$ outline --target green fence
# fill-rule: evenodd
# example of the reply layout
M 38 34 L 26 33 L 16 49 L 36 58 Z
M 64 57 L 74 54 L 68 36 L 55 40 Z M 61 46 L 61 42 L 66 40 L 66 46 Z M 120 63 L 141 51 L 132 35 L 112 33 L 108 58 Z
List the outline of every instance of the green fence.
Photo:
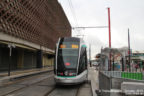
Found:
M 131 79 L 139 80 L 143 80 L 143 74 L 141 73 L 134 73 L 126 72 L 122 72 L 121 75 L 122 78 Z
M 109 77 L 122 78 L 128 79 L 139 80 L 143 80 L 143 73 L 141 72 L 128 72 L 114 71 L 102 71 L 103 73 L 104 74 Z

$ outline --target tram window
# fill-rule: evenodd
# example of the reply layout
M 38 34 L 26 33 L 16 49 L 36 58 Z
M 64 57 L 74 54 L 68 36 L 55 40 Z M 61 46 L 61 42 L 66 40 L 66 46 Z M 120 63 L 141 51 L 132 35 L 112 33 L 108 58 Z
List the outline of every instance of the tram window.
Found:
M 84 56 L 80 59 L 79 68 L 79 73 L 80 73 L 84 71 L 86 66 L 85 65 L 85 56 Z
M 79 42 L 62 42 L 59 44 L 59 48 L 65 49 L 66 48 L 78 49 L 79 47 Z
M 87 69 L 87 57 L 86 50 L 84 54 L 85 54 L 85 69 Z
M 57 58 L 58 62 L 57 60 L 58 64 L 58 69 L 61 69 L 59 68 L 63 69 L 72 68 L 76 69 L 77 67 L 78 58 L 79 54 L 79 42 L 73 41 L 63 41 L 63 40 L 59 43 L 58 56 L 58 60 Z
M 78 57 L 78 53 L 79 49 L 65 48 L 60 48 L 58 51 L 58 63 L 59 61 L 58 67 L 64 66 L 62 67 L 66 68 L 76 68 L 77 66 Z
M 61 56 L 78 56 L 78 49 L 59 49 L 58 55 Z
M 79 65 L 79 74 L 84 71 L 87 67 L 86 66 L 86 50 L 87 49 L 83 48 L 82 47 L 81 54 Z
M 76 68 L 77 66 L 77 57 L 75 56 L 65 56 L 61 57 L 63 56 L 58 56 L 58 63 L 59 61 L 58 66 L 60 68 L 62 68 L 62 66 L 66 68 Z

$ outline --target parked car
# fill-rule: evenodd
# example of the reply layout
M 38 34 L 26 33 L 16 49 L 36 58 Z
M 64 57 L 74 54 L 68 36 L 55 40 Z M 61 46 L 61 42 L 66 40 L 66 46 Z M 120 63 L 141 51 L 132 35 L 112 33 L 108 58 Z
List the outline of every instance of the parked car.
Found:
M 92 62 L 93 67 L 94 66 L 98 66 L 98 62 Z

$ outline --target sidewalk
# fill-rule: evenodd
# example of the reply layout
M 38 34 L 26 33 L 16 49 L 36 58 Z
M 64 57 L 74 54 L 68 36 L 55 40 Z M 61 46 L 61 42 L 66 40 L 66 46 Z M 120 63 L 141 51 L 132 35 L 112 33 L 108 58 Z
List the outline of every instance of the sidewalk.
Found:
M 53 69 L 53 67 L 46 67 L 44 68 L 40 68 L 32 69 L 20 70 L 12 71 L 10 76 L 8 76 L 8 72 L 1 72 L 0 75 L 0 86 L 1 86 L 14 79 L 16 79 L 29 76 L 38 74 L 43 73 L 50 71 L 54 70 Z
M 93 96 L 97 96 L 96 92 L 95 91 L 99 89 L 98 85 L 99 87 L 98 76 L 98 71 L 94 70 L 97 68 L 93 67 L 89 67 L 89 70 L 88 79 L 91 80 L 91 84 L 92 92 Z

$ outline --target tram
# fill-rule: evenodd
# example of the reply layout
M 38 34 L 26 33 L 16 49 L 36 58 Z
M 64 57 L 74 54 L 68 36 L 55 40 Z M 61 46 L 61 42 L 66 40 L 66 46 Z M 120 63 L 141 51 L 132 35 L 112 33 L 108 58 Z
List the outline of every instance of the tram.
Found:
M 55 77 L 54 77 L 57 85 L 58 84 L 76 84 L 81 83 L 87 80 L 88 76 L 88 67 L 87 69 L 88 64 L 87 59 L 87 55 L 86 46 L 83 40 L 83 39 L 78 38 L 74 37 L 63 37 L 65 38 L 60 38 L 57 44 L 56 49 L 56 54 L 54 68 Z

